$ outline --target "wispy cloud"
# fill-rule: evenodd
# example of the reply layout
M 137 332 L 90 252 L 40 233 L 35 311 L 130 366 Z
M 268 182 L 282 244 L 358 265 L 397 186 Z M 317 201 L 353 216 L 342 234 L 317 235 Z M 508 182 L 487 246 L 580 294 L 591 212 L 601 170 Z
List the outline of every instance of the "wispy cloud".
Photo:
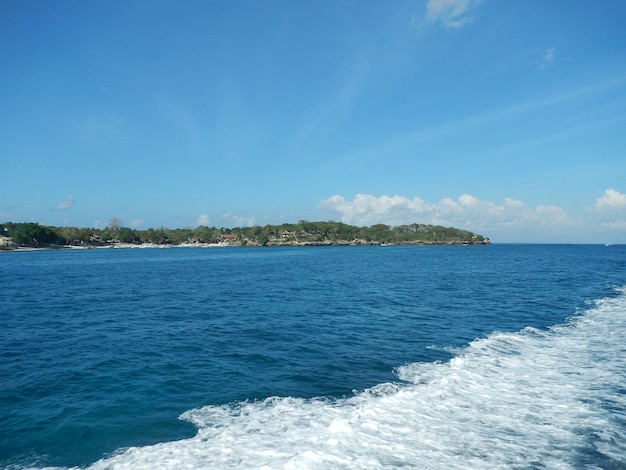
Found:
M 379 160 L 383 155 L 398 154 L 429 142 L 443 141 L 456 138 L 458 133 L 472 131 L 477 133 L 487 131 L 492 132 L 491 127 L 495 124 L 500 124 L 506 119 L 518 119 L 523 118 L 527 121 L 534 119 L 533 115 L 566 103 L 576 104 L 595 95 L 624 88 L 626 84 L 626 74 L 603 81 L 565 91 L 561 94 L 549 95 L 533 100 L 525 100 L 502 107 L 489 109 L 475 114 L 471 114 L 447 121 L 407 131 L 387 140 L 383 140 L 377 145 L 370 145 L 340 157 L 342 162 L 361 164 L 365 161 L 372 162 Z M 624 122 L 625 118 L 622 114 L 605 119 L 590 119 L 578 126 L 572 126 L 553 132 L 545 132 L 541 135 L 533 138 L 526 138 L 517 142 L 513 141 L 501 147 L 494 147 L 482 151 L 481 155 L 498 155 L 504 153 L 513 152 L 576 135 Z
M 542 57 L 537 63 L 539 69 L 546 69 L 552 66 L 555 60 L 555 49 L 553 48 L 552 48 L 545 50 Z
M 140 218 L 136 219 L 135 218 L 132 222 L 131 220 L 130 226 L 131 228 L 136 229 L 141 227 L 145 224 L 144 219 Z
M 616 231 L 622 231 L 626 232 L 626 220 L 615 220 L 617 221 L 607 222 L 602 224 L 602 226 L 608 229 Z
M 81 137 L 88 140 L 98 138 L 108 137 L 119 131 L 124 126 L 124 119 L 117 115 L 93 115 L 88 117 L 78 125 Z
M 256 222 L 255 218 L 247 216 L 243 213 L 226 212 L 226 213 L 221 214 L 220 218 L 224 221 L 228 223 L 225 224 L 239 227 L 250 226 L 255 226 Z
M 197 226 L 208 226 L 210 223 L 210 219 L 208 214 L 204 213 L 197 218 L 196 223 Z
M 70 208 L 74 203 L 74 197 L 71 195 L 67 195 L 64 201 L 56 205 L 54 208 L 55 211 L 64 211 Z
M 462 27 L 472 22 L 473 18 L 470 13 L 480 2 L 480 0 L 428 0 L 426 7 L 426 21 L 429 23 L 435 23 L 440 25 L 447 29 L 453 29 Z

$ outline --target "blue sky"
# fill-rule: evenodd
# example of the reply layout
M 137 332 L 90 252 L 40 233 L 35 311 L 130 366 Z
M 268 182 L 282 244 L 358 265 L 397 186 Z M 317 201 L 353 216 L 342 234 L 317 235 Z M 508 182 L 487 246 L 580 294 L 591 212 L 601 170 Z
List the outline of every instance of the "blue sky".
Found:
M 621 0 L 552 0 L 548 2 L 520 0 L 304 1 L 40 1 L 2 0 L 0 10 L 0 221 L 33 222 L 56 226 L 104 227 L 114 216 L 131 228 L 259 225 L 302 221 L 335 220 L 357 225 L 427 223 L 458 227 L 481 233 L 495 242 L 563 242 L 626 243 L 626 3 Z

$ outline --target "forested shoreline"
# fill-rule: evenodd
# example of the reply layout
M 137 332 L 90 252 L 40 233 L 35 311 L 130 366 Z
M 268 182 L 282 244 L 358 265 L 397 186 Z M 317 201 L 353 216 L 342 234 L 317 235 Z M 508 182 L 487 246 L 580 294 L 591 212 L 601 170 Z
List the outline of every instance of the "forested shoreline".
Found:
M 293 224 L 289 224 L 226 228 L 220 228 L 201 226 L 194 228 L 163 228 L 140 230 L 121 226 L 120 220 L 114 219 L 104 228 L 87 228 L 47 226 L 36 223 L 18 223 L 10 222 L 0 223 L 0 249 L 9 250 L 24 248 L 100 247 L 156 245 L 210 245 L 217 244 L 238 246 L 363 245 L 398 244 L 490 244 L 489 239 L 481 235 L 465 230 L 455 228 L 420 224 L 393 226 L 381 224 L 364 227 L 354 226 L 339 222 L 313 222 L 303 221 Z

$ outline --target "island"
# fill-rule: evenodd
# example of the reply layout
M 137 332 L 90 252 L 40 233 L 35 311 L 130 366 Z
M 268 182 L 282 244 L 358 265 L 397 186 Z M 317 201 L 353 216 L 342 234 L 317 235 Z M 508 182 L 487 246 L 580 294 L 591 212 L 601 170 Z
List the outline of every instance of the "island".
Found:
M 407 225 L 391 226 L 383 224 L 361 227 L 333 221 L 323 222 L 302 221 L 290 224 L 227 228 L 201 226 L 194 228 L 164 228 L 140 230 L 122 226 L 117 219 L 113 219 L 105 228 L 87 228 L 47 226 L 36 223 L 18 223 L 10 222 L 0 223 L 0 250 L 72 248 L 104 248 L 160 246 L 345 246 L 358 245 L 488 245 L 491 241 L 482 235 L 456 228 L 414 223 Z

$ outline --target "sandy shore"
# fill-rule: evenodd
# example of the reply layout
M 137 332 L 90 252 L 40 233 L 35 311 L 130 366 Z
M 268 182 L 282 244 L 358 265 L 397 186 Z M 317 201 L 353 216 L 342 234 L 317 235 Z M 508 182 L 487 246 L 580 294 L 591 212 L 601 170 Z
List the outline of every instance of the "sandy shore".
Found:
M 8 252 L 13 251 L 44 251 L 64 249 L 79 250 L 102 249 L 114 249 L 131 248 L 135 249 L 156 248 L 164 249 L 169 248 L 216 248 L 234 246 L 234 245 L 226 243 L 189 243 L 173 245 L 175 244 L 142 244 L 120 243 L 114 243 L 116 244 L 104 245 L 65 245 L 41 247 L 18 247 L 13 250 L 4 250 Z

